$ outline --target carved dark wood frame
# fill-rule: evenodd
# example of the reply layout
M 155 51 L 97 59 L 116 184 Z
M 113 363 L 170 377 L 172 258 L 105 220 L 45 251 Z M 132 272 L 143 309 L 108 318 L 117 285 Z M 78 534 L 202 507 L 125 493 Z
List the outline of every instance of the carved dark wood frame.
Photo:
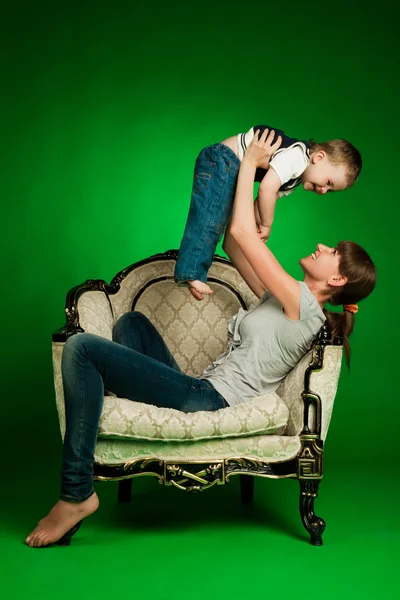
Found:
M 305 373 L 302 397 L 304 404 L 304 425 L 300 437 L 301 446 L 296 457 L 286 461 L 270 463 L 251 459 L 242 456 L 203 463 L 189 461 L 184 463 L 158 460 L 153 458 L 138 459 L 115 465 L 94 464 L 94 480 L 119 481 L 119 502 L 130 501 L 132 477 L 148 475 L 157 477 L 160 484 L 171 485 L 192 493 L 202 491 L 216 484 L 222 485 L 228 482 L 233 475 L 240 475 L 241 495 L 243 503 L 249 502 L 253 499 L 254 479 L 248 475 L 278 479 L 283 478 L 298 479 L 300 484 L 300 514 L 304 526 L 310 535 L 310 540 L 313 545 L 322 545 L 322 534 L 325 529 L 325 521 L 314 514 L 314 501 L 318 494 L 319 483 L 323 476 L 323 442 L 321 438 L 321 398 L 311 390 L 310 381 L 312 372 L 323 368 L 324 350 L 327 345 L 343 345 L 343 339 L 333 336 L 326 323 L 318 334 L 314 343 L 312 360 Z M 65 342 L 69 336 L 85 330 L 80 326 L 77 306 L 80 296 L 88 291 L 103 291 L 113 311 L 109 296 L 118 292 L 122 282 L 129 273 L 140 266 L 156 261 L 176 259 L 178 255 L 177 250 L 170 250 L 135 263 L 117 273 L 108 285 L 106 281 L 90 279 L 68 291 L 66 299 L 66 325 L 53 334 L 52 339 L 56 342 Z M 209 281 L 214 281 L 226 286 L 236 295 L 242 307 L 246 309 L 246 304 L 238 292 L 227 283 L 218 279 L 209 278 Z M 213 261 L 231 265 L 229 260 L 216 255 Z M 140 289 L 133 301 L 132 310 L 144 290 Z M 312 407 L 314 414 L 314 423 L 311 429 L 310 411 Z M 170 279 L 170 276 L 156 279 Z M 144 287 L 154 283 L 154 279 Z

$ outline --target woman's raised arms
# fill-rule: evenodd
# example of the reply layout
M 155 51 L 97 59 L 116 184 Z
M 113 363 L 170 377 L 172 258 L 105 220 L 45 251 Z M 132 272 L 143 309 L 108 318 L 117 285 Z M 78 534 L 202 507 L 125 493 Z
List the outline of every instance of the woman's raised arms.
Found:
M 282 267 L 273 254 L 260 238 L 257 231 L 253 205 L 253 189 L 255 172 L 258 166 L 265 163 L 265 156 L 271 154 L 271 142 L 273 138 L 274 132 L 265 130 L 259 139 L 258 130 L 248 148 L 241 163 L 235 197 L 232 217 L 229 228 L 230 232 L 261 284 L 275 296 L 282 306 L 287 317 L 297 321 L 300 317 L 300 287 L 298 281 L 288 274 Z M 277 148 L 281 142 L 277 140 Z

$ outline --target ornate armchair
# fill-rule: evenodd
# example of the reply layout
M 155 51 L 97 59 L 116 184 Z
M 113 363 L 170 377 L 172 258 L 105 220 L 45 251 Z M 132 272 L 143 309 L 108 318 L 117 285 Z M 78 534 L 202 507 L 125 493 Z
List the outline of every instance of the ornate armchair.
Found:
M 300 515 L 313 545 L 321 545 L 325 522 L 314 513 L 314 503 L 323 474 L 323 446 L 328 430 L 341 367 L 342 348 L 340 339 L 332 340 L 327 328 L 323 327 L 310 351 L 284 379 L 275 393 L 265 395 L 238 406 L 226 408 L 219 411 L 186 414 L 172 409 L 163 409 L 118 398 L 106 391 L 95 454 L 94 480 L 119 481 L 118 499 L 122 503 L 130 500 L 132 478 L 144 474 L 157 476 L 160 484 L 172 485 L 189 492 L 197 492 L 229 482 L 233 476 L 239 475 L 242 503 L 250 502 L 253 497 L 254 478 L 249 476 L 298 479 L 300 486 Z M 61 371 L 61 361 L 64 344 L 68 337 L 85 331 L 111 339 L 113 326 L 121 315 L 128 311 L 137 310 L 149 317 L 163 336 L 182 370 L 191 375 L 199 375 L 227 346 L 227 324 L 240 308 L 251 308 L 258 300 L 228 260 L 216 256 L 208 276 L 216 293 L 202 302 L 196 302 L 185 288 L 180 288 L 174 283 L 173 274 L 177 251 L 169 251 L 138 262 L 119 272 L 108 285 L 104 280 L 88 280 L 68 292 L 66 300 L 66 325 L 54 334 L 52 348 L 56 400 L 62 437 L 65 431 L 64 401 Z

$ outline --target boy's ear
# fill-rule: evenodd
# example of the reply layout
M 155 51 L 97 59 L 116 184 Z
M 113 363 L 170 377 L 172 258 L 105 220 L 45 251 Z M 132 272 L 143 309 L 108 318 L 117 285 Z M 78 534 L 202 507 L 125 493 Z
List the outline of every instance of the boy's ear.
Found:
M 313 155 L 313 159 L 314 163 L 318 162 L 323 159 L 326 155 L 326 153 L 325 151 L 321 149 Z

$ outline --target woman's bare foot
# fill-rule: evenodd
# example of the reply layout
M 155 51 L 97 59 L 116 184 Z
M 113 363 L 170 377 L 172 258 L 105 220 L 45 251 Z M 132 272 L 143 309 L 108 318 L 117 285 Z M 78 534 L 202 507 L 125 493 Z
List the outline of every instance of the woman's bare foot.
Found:
M 26 544 L 32 547 L 39 547 L 54 543 L 60 539 L 64 534 L 80 521 L 96 511 L 99 505 L 98 495 L 94 492 L 92 496 L 84 502 L 78 503 L 72 503 L 59 500 L 46 517 L 40 521 L 38 525 L 26 539 Z
M 213 293 L 213 292 L 209 286 L 205 283 L 201 281 L 196 280 L 188 281 L 189 285 L 190 283 L 190 289 L 189 287 L 190 292 L 194 298 L 198 300 L 202 300 L 204 299 L 204 295 L 209 295 Z

